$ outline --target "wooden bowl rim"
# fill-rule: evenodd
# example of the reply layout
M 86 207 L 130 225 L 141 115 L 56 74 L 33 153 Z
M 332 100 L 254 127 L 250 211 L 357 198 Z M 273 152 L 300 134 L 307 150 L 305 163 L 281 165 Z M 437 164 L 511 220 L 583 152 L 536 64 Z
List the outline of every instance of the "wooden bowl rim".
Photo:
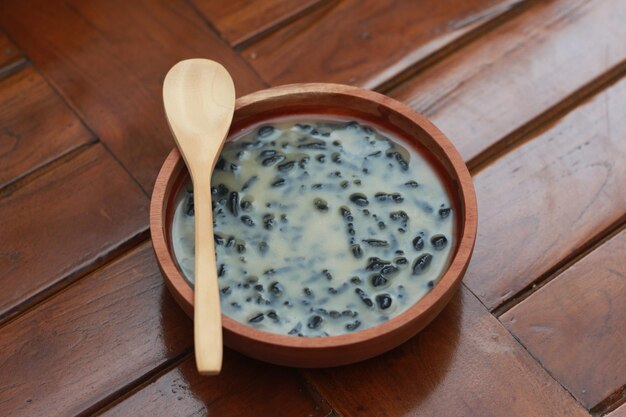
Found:
M 258 91 L 237 99 L 235 111 L 257 102 L 297 94 L 321 95 L 325 94 L 342 95 L 379 104 L 413 122 L 434 139 L 439 146 L 458 177 L 459 188 L 458 193 L 461 206 L 464 210 L 464 221 L 460 228 L 460 237 L 456 253 L 450 263 L 447 270 L 432 290 L 401 314 L 385 322 L 357 332 L 338 336 L 318 337 L 298 337 L 271 333 L 255 329 L 222 314 L 222 324 L 225 329 L 257 343 L 285 347 L 309 349 L 342 347 L 359 344 L 396 331 L 425 315 L 431 310 L 436 308 L 439 300 L 452 298 L 450 292 L 455 291 L 463 275 L 471 257 L 476 236 L 477 220 L 476 198 L 472 180 L 466 165 L 457 150 L 444 134 L 427 119 L 408 106 L 391 98 L 372 91 L 345 85 L 325 83 L 301 83 L 280 86 Z M 170 180 L 175 171 L 183 161 L 175 147 L 167 157 L 158 175 L 151 200 L 150 217 L 151 236 L 155 253 L 167 283 L 174 296 L 184 310 L 189 312 L 193 310 L 193 289 L 183 277 L 175 263 L 167 242 L 165 219 L 165 199 L 167 192 L 173 185 Z

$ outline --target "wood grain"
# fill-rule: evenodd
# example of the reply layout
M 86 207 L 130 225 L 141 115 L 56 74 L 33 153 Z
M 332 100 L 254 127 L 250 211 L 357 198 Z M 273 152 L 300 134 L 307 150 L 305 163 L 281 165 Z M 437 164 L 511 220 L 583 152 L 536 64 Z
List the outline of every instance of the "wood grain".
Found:
M 228 41 L 230 45 L 235 46 L 275 27 L 293 18 L 323 0 L 258 0 L 254 1 L 246 0 L 226 0 L 222 1 L 208 0 L 191 0 L 196 7 L 215 27 Z
M 587 408 L 591 409 L 606 398 L 619 391 L 626 383 L 626 358 L 624 351 L 626 328 L 624 321 L 626 314 L 626 230 L 622 232 L 581 260 L 520 304 L 503 315 L 501 321 L 543 366 Z
M 317 388 L 342 416 L 377 416 L 381 417 L 407 415 L 432 416 L 535 416 L 587 416 L 582 409 L 527 353 L 464 286 L 438 318 L 420 334 L 395 350 L 369 361 L 346 367 L 306 371 Z
M 273 366 L 244 357 L 226 349 L 224 368 L 219 377 L 201 377 L 195 369 L 193 358 L 188 359 L 176 368 L 161 376 L 117 405 L 103 413 L 105 417 L 147 415 L 180 416 L 297 416 L 326 417 L 331 415 L 328 404 L 315 395 L 293 369 Z
M 174 144 L 168 129 L 162 109 L 161 91 L 163 79 L 168 69 L 179 60 L 192 57 L 206 57 L 220 62 L 232 73 L 239 96 L 265 86 L 243 60 L 209 29 L 199 15 L 183 0 L 154 0 L 90 2 L 78 0 L 11 0 L 0 3 L 0 22 L 34 63 L 72 105 L 87 124 L 143 186 L 149 193 L 161 163 Z
M 41 76 L 33 68 L 28 67 L 9 77 L 0 80 L 0 188 L 44 165 L 81 145 L 95 140 Z
M 531 140 L 503 157 L 475 176 L 479 210 L 478 233 L 474 254 L 464 281 L 489 309 L 493 309 L 512 297 L 554 267 L 565 258 L 578 251 L 594 236 L 618 222 L 626 212 L 626 163 L 626 142 L 624 134 L 626 127 L 626 78 L 582 105 Z
M 24 58 L 23 57 L 15 45 L 7 38 L 6 34 L 0 31 L 0 77 L 7 73 L 10 73 L 11 69 L 15 67 L 24 62 Z
M 618 408 L 611 413 L 606 416 L 608 417 L 626 417 L 626 404 L 624 404 Z
M 96 409 L 110 402 L 118 393 L 138 383 L 149 373 L 188 352 L 193 344 L 192 324 L 166 290 L 149 244 L 143 244 L 135 250 L 82 279 L 57 296 L 50 299 L 0 329 L 0 415 L 75 415 Z M 194 413 L 231 416 L 248 414 L 250 410 L 258 410 L 260 415 L 305 415 L 324 416 L 328 414 L 328 406 L 308 393 L 294 370 L 263 364 L 226 350 L 224 369 L 220 376 L 208 378 L 197 375 L 193 356 L 108 412 L 120 415 L 190 415 Z
M 491 153 L 517 138 L 527 130 L 528 125 L 536 125 L 536 119 L 544 119 L 577 98 L 575 92 L 590 84 L 601 82 L 615 72 L 611 70 L 617 66 L 623 70 L 626 57 L 626 27 L 623 23 L 626 18 L 626 3 L 620 0 L 557 0 L 538 4 L 402 85 L 389 92 L 393 97 L 405 102 L 426 115 L 450 137 L 466 160 L 474 158 L 503 139 Z
M 0 319 L 16 313 L 43 296 L 52 287 L 62 285 L 86 269 L 92 268 L 116 251 L 123 249 L 124 244 L 146 230 L 148 222 L 148 200 L 140 189 L 104 149 L 98 143 L 57 167 L 46 172 L 15 189 L 10 189 L 0 196 L 0 286 L 9 290 L 0 292 Z
M 345 0 L 318 7 L 313 12 L 244 49 L 242 54 L 265 80 L 272 85 L 300 82 L 333 82 L 350 84 L 373 88 L 394 77 L 419 61 L 519 4 L 521 0 L 425 0 L 418 3 L 399 0 Z
M 57 296 L 50 299 L 0 329 L 0 415 L 76 415 L 105 401 L 118 390 L 180 354 L 189 347 L 192 339 L 191 323 L 168 294 L 155 262 L 150 245 L 145 244 L 130 253 L 79 281 Z

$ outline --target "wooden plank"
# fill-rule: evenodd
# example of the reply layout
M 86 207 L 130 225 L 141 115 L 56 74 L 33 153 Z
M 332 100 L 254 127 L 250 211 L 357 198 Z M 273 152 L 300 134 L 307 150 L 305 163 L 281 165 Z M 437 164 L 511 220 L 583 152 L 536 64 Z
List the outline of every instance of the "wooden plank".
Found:
M 11 69 L 24 62 L 24 58 L 19 51 L 15 46 L 7 37 L 5 33 L 0 32 L 0 78 L 4 74 L 11 71 Z
M 192 343 L 192 324 L 168 294 L 157 266 L 150 245 L 145 245 L 87 276 L 58 295 L 48 300 L 0 329 L 0 415 L 76 415 L 103 402 L 121 388 L 180 354 Z
M 619 66 L 623 71 L 626 57 L 626 27 L 623 23 L 626 18 L 626 3 L 620 0 L 558 0 L 538 4 L 405 83 L 392 90 L 389 94 L 428 116 L 451 138 L 467 161 L 488 149 L 493 153 L 507 143 L 516 139 L 533 125 L 537 125 L 537 119 L 546 119 L 577 98 L 576 91 L 601 82 L 615 74 L 614 67 Z M 503 139 L 494 149 L 489 149 Z
M 626 417 L 626 404 L 624 404 L 618 408 L 611 413 L 606 416 L 608 417 Z
M 0 329 L 0 415 L 75 415 L 101 407 L 118 394 L 139 382 L 149 373 L 188 352 L 193 344 L 192 323 L 177 305 L 166 289 L 149 244 L 145 244 L 79 281 L 57 296 L 45 302 Z M 198 376 L 192 357 L 120 404 L 108 413 L 126 415 L 191 415 L 195 409 L 199 414 L 224 415 L 246 415 L 250 409 L 259 410 L 259 415 L 328 415 L 328 406 L 304 389 L 295 371 L 254 361 L 227 350 L 222 375 L 208 378 Z
M 626 332 L 624 321 L 626 314 L 626 230 L 616 236 L 571 267 L 555 279 L 501 317 L 502 322 L 543 366 L 587 408 L 591 409 L 626 385 L 626 358 L 624 345 Z
M 52 287 L 62 285 L 86 269 L 102 262 L 104 258 L 121 249 L 124 244 L 146 230 L 148 221 L 148 200 L 141 190 L 99 143 L 80 153 L 64 163 L 23 184 L 0 195 L 0 287 L 8 289 L 0 293 L 0 319 L 14 314 L 39 298 Z
M 193 358 L 189 358 L 179 366 L 160 377 L 102 414 L 106 417 L 144 415 L 190 416 L 247 416 L 251 415 L 264 416 L 297 416 L 326 417 L 331 415 L 329 406 L 316 395 L 309 392 L 309 388 L 293 369 L 274 366 L 250 359 L 226 349 L 224 368 L 218 377 L 202 377 L 197 373 Z
M 544 132 L 503 157 L 475 176 L 479 211 L 478 232 L 475 251 L 464 281 L 488 308 L 493 309 L 557 266 L 565 258 L 581 250 L 590 239 L 618 222 L 626 212 L 626 163 L 626 142 L 624 133 L 626 128 L 626 79 L 623 79 L 561 119 Z
M 228 41 L 233 46 L 238 45 L 289 20 L 305 12 L 322 0 L 302 0 L 298 1 L 288 0 L 230 0 L 226 1 L 204 0 L 191 0 L 196 7 Z
M 5 79 L 0 79 L 0 188 L 44 165 L 81 145 L 95 140 L 78 119 L 35 70 L 29 67 Z
M 300 82 L 338 82 L 373 88 L 387 81 L 423 59 L 519 4 L 522 0 L 424 0 L 418 3 L 399 0 L 344 0 L 319 7 L 313 12 L 244 49 L 242 54 L 265 80 L 272 85 Z
M 163 114 L 161 89 L 164 76 L 169 68 L 179 60 L 192 57 L 206 57 L 221 62 L 232 73 L 239 96 L 265 86 L 239 56 L 215 34 L 185 0 L 143 0 L 133 1 L 117 0 L 96 2 L 49 0 L 9 0 L 0 4 L 0 23 L 42 72 L 71 104 L 86 123 L 138 180 L 146 191 L 150 192 L 158 170 L 165 157 L 174 145 Z
M 587 416 L 580 406 L 542 369 L 464 286 L 451 303 L 434 322 L 421 333 L 402 346 L 386 354 L 363 363 L 345 367 L 306 371 L 319 391 L 341 415 L 351 416 L 355 415 L 384 417 L 405 415 L 436 416 L 442 415 L 459 416 Z

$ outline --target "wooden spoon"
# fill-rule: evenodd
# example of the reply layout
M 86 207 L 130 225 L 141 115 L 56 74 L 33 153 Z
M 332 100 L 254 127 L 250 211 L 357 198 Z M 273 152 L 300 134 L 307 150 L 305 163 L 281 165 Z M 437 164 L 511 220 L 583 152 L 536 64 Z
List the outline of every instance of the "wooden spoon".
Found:
M 214 244 L 211 196 L 210 190 L 212 172 L 225 141 L 233 116 L 235 101 L 235 93 L 233 81 L 226 69 L 221 65 L 208 59 L 188 59 L 180 62 L 173 66 L 166 76 L 163 87 L 163 96 L 165 111 L 170 128 L 190 173 L 194 189 L 195 223 L 195 274 L 194 297 L 194 331 L 196 364 L 200 375 L 214 375 L 220 373 L 222 361 L 222 334 L 221 315 Z

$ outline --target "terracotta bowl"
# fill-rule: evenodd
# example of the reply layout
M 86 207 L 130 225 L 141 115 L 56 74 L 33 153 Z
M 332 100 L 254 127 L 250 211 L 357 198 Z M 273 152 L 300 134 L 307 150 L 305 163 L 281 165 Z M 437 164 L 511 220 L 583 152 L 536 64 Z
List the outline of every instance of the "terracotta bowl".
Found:
M 263 90 L 238 99 L 232 126 L 229 135 L 235 135 L 247 127 L 266 119 L 290 115 L 334 115 L 359 119 L 393 132 L 415 147 L 431 160 L 446 182 L 457 214 L 456 242 L 451 261 L 445 273 L 434 288 L 405 312 L 386 322 L 358 332 L 337 336 L 308 338 L 265 333 L 223 315 L 224 343 L 229 347 L 251 357 L 276 364 L 299 367 L 324 367 L 348 364 L 363 360 L 385 352 L 403 343 L 421 330 L 436 317 L 450 300 L 460 284 L 469 262 L 475 241 L 477 221 L 476 200 L 472 180 L 466 166 L 451 142 L 425 118 L 403 104 L 378 93 L 347 86 L 331 84 L 295 84 Z M 177 267 L 170 243 L 173 202 L 178 190 L 188 177 L 187 169 L 178 151 L 174 148 L 164 163 L 156 181 L 151 203 L 151 235 L 157 259 L 169 289 L 178 303 L 189 316 L 193 317 L 193 290 Z

